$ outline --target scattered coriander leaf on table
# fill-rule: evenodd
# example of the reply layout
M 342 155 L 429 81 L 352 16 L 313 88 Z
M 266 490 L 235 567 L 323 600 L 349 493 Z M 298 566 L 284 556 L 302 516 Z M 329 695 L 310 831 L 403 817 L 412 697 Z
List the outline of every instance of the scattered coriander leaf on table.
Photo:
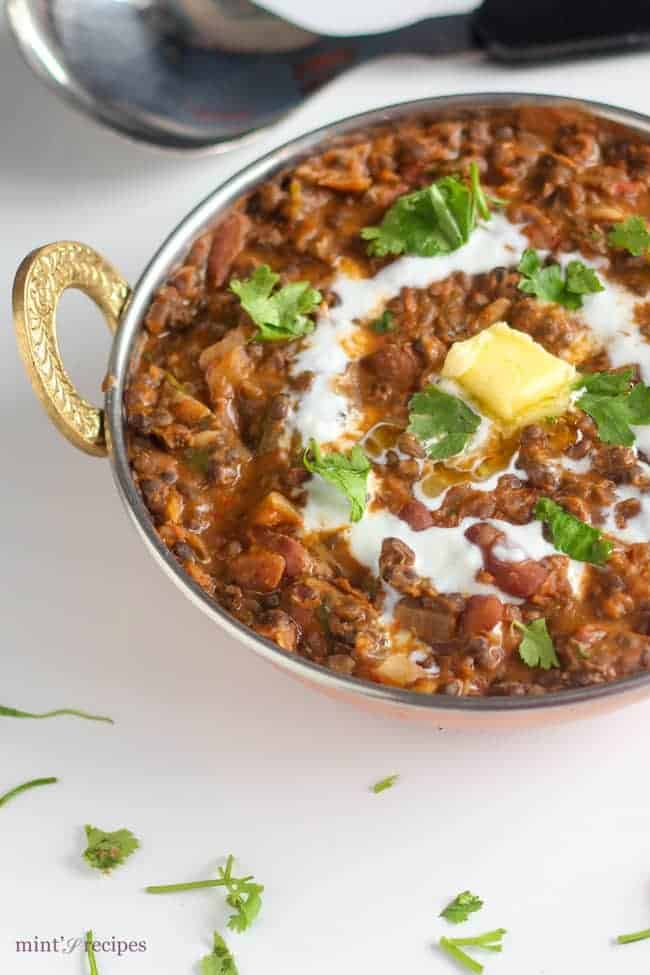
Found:
M 88 959 L 90 975 L 99 975 L 99 972 L 94 951 L 93 944 L 94 939 L 92 929 L 86 932 L 85 940 L 86 950 Z
M 612 543 L 603 537 L 601 532 L 572 515 L 550 498 L 543 497 L 538 500 L 534 510 L 535 517 L 548 525 L 551 533 L 553 543 L 558 550 L 577 560 L 599 565 L 606 562 L 613 548 Z
M 626 944 L 648 939 L 650 938 L 650 928 L 631 933 L 617 936 L 616 941 L 620 944 Z
M 452 923 L 456 924 L 464 922 L 468 919 L 470 914 L 479 911 L 483 906 L 483 901 L 476 895 L 468 891 L 463 891 L 456 896 L 443 910 L 439 915 Z
M 78 717 L 85 720 L 102 722 L 114 724 L 113 718 L 105 716 L 95 715 L 82 711 L 74 709 L 63 708 L 40 713 L 35 713 L 24 711 L 9 707 L 0 705 L 0 717 L 10 717 L 26 719 L 45 719 L 65 715 Z
M 234 959 L 223 938 L 215 931 L 213 935 L 213 947 L 212 952 L 201 959 L 200 966 L 201 975 L 238 975 L 238 970 Z
M 428 257 L 449 253 L 457 249 L 467 242 L 480 217 L 487 220 L 490 216 L 487 197 L 480 185 L 478 165 L 472 161 L 469 172 L 469 185 L 454 176 L 442 177 L 429 186 L 401 197 L 389 208 L 379 225 L 362 228 L 361 237 L 368 242 L 368 254 L 380 257 L 405 253 Z
M 540 667 L 545 670 L 560 666 L 555 649 L 544 618 L 539 618 L 528 624 L 524 624 L 517 620 L 513 621 L 513 626 L 523 634 L 519 647 L 519 654 L 522 660 L 530 667 Z
M 145 888 L 146 892 L 156 894 L 182 892 L 191 890 L 218 887 L 225 887 L 227 891 L 226 903 L 236 911 L 228 920 L 228 925 L 231 929 L 241 933 L 249 927 L 258 915 L 261 908 L 261 895 L 264 890 L 264 886 L 255 882 L 253 876 L 233 877 L 232 872 L 235 857 L 228 855 L 225 867 L 218 867 L 219 877 L 214 879 L 188 882 L 166 885 L 152 885 Z
M 395 330 L 396 328 L 395 318 L 392 312 L 386 309 L 380 316 L 370 323 L 370 327 L 376 334 L 384 334 Z
M 228 920 L 228 928 L 241 933 L 248 929 L 259 913 L 262 904 L 261 899 L 261 894 L 264 890 L 264 886 L 253 882 L 253 878 L 249 876 L 239 879 L 232 877 L 232 869 L 234 862 L 234 857 L 229 854 L 225 868 L 219 867 L 220 878 L 228 890 L 226 900 L 227 904 L 235 910 Z
M 235 910 L 227 922 L 228 928 L 241 934 L 248 929 L 259 914 L 262 905 L 261 894 L 264 886 L 251 883 L 246 883 L 239 892 L 227 894 L 226 903 Z
M 24 783 L 10 790 L 0 797 L 0 807 L 4 805 L 16 796 L 33 788 L 56 783 L 58 782 L 58 778 L 54 777 L 46 777 L 32 780 Z
M 650 249 L 650 234 L 646 222 L 641 216 L 635 215 L 616 225 L 608 234 L 608 242 L 614 247 L 626 250 L 634 256 L 641 256 Z
M 526 248 L 517 268 L 522 276 L 517 288 L 525 293 L 534 295 L 542 300 L 557 303 L 571 310 L 582 308 L 583 295 L 603 291 L 604 287 L 594 271 L 578 259 L 568 263 L 565 274 L 560 264 L 551 264 L 543 266 L 537 250 Z
M 391 788 L 395 785 L 399 778 L 399 774 L 392 774 L 378 781 L 371 786 L 371 791 L 376 794 L 378 794 Z
M 348 455 L 335 452 L 323 453 L 315 440 L 311 439 L 309 445 L 303 455 L 303 464 L 310 473 L 317 474 L 340 490 L 350 502 L 350 517 L 352 522 L 358 522 L 362 517 L 365 510 L 367 491 L 367 479 L 372 465 L 359 445 L 354 445 Z
M 88 845 L 83 854 L 84 858 L 91 867 L 107 872 L 123 863 L 139 846 L 139 841 L 130 830 L 124 828 L 111 832 L 106 832 L 86 824 L 85 829 Z
M 463 400 L 444 391 L 433 385 L 428 385 L 424 390 L 413 395 L 409 402 L 409 424 L 406 431 L 415 435 L 424 445 L 430 459 L 441 459 L 452 456 L 463 450 L 471 436 L 480 426 L 481 419 Z
M 307 281 L 293 282 L 273 291 L 280 277 L 267 265 L 263 264 L 257 267 L 250 277 L 245 280 L 233 279 L 230 283 L 230 290 L 238 296 L 242 306 L 258 328 L 258 332 L 254 337 L 256 341 L 280 341 L 296 339 L 313 331 L 316 322 L 307 316 L 316 309 L 322 300 L 321 293 Z

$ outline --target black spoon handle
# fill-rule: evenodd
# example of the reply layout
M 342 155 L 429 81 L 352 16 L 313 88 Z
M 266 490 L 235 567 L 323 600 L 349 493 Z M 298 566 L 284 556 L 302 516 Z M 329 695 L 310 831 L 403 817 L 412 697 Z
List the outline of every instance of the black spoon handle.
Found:
M 472 30 L 472 15 L 453 15 L 425 20 L 397 30 L 371 35 L 332 37 L 323 37 L 308 47 L 280 56 L 289 63 L 292 80 L 303 96 L 314 91 L 343 72 L 364 62 L 387 54 L 402 53 L 432 55 L 444 55 L 472 49 L 477 43 Z
M 607 52 L 650 46 L 650 0 L 557 0 L 485 0 L 474 13 L 427 19 L 397 30 L 371 35 L 322 38 L 308 47 L 284 57 L 290 61 L 293 76 L 304 94 L 312 91 L 347 69 L 375 57 L 395 53 L 442 55 L 482 48 L 491 58 L 508 62 L 523 62 Z
M 484 0 L 483 4 L 474 12 L 472 28 L 477 39 L 493 58 L 514 62 L 543 60 L 618 51 L 650 46 L 650 3 L 646 0 L 523 0 Z

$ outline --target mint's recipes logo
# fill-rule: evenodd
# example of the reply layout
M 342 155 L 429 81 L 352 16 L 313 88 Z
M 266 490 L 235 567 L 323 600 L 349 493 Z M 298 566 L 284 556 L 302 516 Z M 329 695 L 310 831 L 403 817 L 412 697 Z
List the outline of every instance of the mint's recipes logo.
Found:
M 62 936 L 43 938 L 36 936 L 26 939 L 16 939 L 15 948 L 17 954 L 70 954 L 79 950 L 87 952 L 91 942 L 84 937 L 66 937 Z M 109 939 L 92 939 L 92 950 L 96 953 L 112 954 L 120 957 L 125 954 L 143 952 L 147 951 L 147 940 L 123 940 L 113 936 Z

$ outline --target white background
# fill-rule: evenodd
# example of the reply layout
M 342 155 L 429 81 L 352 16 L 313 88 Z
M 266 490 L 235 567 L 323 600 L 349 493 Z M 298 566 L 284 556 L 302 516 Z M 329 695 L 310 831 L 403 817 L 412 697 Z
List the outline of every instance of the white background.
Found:
M 504 975 L 639 975 L 650 969 L 650 942 L 616 948 L 613 935 L 650 925 L 649 702 L 608 717 L 565 727 L 496 735 L 436 731 L 359 714 L 297 685 L 226 638 L 162 576 L 131 528 L 114 490 L 107 463 L 79 454 L 57 435 L 30 391 L 14 348 L 9 307 L 12 274 L 23 255 L 38 243 L 74 237 L 98 247 L 133 281 L 161 240 L 190 207 L 257 152 L 310 127 L 374 105 L 428 94 L 495 89 L 536 90 L 599 98 L 637 109 L 646 108 L 649 54 L 513 70 L 487 64 L 478 54 L 434 61 L 402 59 L 376 63 L 341 79 L 258 145 L 224 157 L 183 158 L 156 154 L 95 128 L 44 91 L 25 68 L 0 25 L 0 285 L 4 297 L 0 355 L 2 412 L 2 550 L 0 703 L 35 710 L 68 704 L 113 715 L 115 727 L 59 719 L 43 723 L 0 719 L 0 792 L 33 776 L 59 775 L 61 784 L 27 794 L 0 810 L 0 970 L 15 975 L 75 975 L 85 970 L 82 957 L 16 955 L 16 938 L 76 937 L 91 925 L 99 937 L 147 940 L 147 953 L 100 958 L 101 975 L 180 975 L 191 972 L 226 917 L 218 890 L 157 898 L 141 892 L 144 885 L 210 876 L 219 857 L 231 851 L 267 886 L 261 918 L 248 934 L 230 936 L 243 975 L 351 975 L 357 973 L 428 975 L 455 970 L 432 944 L 449 929 L 435 916 L 454 893 L 468 887 L 482 895 L 487 907 L 462 933 L 503 926 L 509 930 L 503 955 L 485 956 L 486 972 Z M 85 299 L 71 297 L 62 305 L 62 345 L 73 376 L 87 394 L 96 397 L 110 343 L 98 315 Z M 85 821 L 110 829 L 127 825 L 142 838 L 142 849 L 108 879 L 88 869 L 80 859 Z M 378 797 L 367 791 L 374 779 L 401 772 L 400 785 Z

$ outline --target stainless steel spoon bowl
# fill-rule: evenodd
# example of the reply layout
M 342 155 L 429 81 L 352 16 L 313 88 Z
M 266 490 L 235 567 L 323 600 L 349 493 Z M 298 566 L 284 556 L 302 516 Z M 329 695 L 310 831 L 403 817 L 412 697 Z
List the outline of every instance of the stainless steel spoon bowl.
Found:
M 11 28 L 29 65 L 48 85 L 92 118 L 130 137 L 165 148 L 225 151 L 286 115 L 316 89 L 346 69 L 378 55 L 399 52 L 436 54 L 471 46 L 470 17 L 464 15 L 432 19 L 396 31 L 365 37 L 318 37 L 245 0 L 7 0 L 7 12 Z
M 643 0 L 618 0 L 617 5 L 599 4 L 584 18 L 581 5 L 565 5 L 563 0 L 529 0 L 515 8 L 510 0 L 484 0 L 473 13 L 431 18 L 394 31 L 367 36 L 327 37 L 311 34 L 247 0 L 6 0 L 9 21 L 26 61 L 48 85 L 88 115 L 130 137 L 162 148 L 225 151 L 287 115 L 315 90 L 344 71 L 376 56 L 398 53 L 436 55 L 483 47 L 489 56 L 514 63 L 650 46 L 650 6 Z

